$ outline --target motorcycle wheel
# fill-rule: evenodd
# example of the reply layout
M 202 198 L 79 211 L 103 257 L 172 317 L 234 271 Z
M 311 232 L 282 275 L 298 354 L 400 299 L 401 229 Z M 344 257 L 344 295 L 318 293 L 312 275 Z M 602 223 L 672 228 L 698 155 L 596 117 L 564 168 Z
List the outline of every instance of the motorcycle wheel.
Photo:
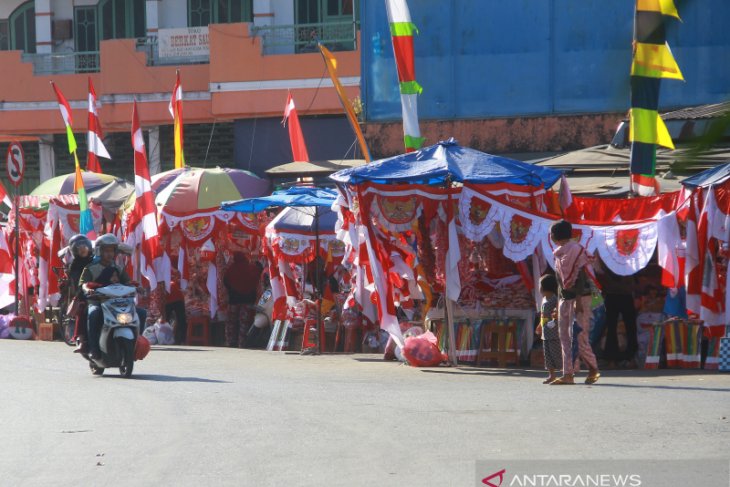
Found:
M 122 365 L 119 367 L 120 373 L 124 378 L 130 378 L 132 374 L 135 354 L 134 347 L 134 341 L 124 339 L 121 344 L 123 357 L 122 361 Z
M 105 369 L 101 367 L 98 367 L 95 363 L 90 361 L 89 363 L 92 374 L 100 376 L 103 375 Z

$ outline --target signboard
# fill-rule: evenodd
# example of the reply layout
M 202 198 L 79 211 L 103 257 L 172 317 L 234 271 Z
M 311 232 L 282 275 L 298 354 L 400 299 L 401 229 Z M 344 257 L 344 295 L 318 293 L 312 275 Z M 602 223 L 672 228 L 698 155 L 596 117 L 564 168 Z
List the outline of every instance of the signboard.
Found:
M 10 183 L 17 187 L 21 184 L 25 169 L 25 164 L 24 153 L 21 145 L 17 142 L 11 142 L 8 148 L 6 159 L 7 161 L 7 172 Z
M 158 57 L 162 59 L 167 58 L 203 57 L 209 56 L 209 46 L 208 27 L 192 27 L 188 28 L 160 29 L 158 32 Z

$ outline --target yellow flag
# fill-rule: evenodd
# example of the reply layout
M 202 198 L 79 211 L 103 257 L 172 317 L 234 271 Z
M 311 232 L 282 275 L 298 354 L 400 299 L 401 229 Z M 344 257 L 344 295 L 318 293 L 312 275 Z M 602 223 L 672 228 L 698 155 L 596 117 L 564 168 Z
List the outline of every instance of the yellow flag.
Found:
M 637 0 L 637 11 L 643 11 L 660 12 L 661 14 L 674 17 L 679 19 L 679 15 L 673 0 Z
M 319 47 L 325 61 L 326 66 L 335 89 L 338 95 L 348 118 L 355 133 L 364 157 L 367 162 L 371 160 L 369 151 L 350 101 L 347 97 L 343 87 L 341 84 L 337 75 L 337 62 L 333 54 L 323 45 L 319 43 Z
M 634 141 L 659 145 L 674 150 L 675 148 L 670 134 L 663 120 L 659 115 L 657 111 L 633 107 L 631 110 L 630 121 L 630 129 L 629 140 Z
M 668 44 L 661 45 L 657 44 L 636 43 L 636 49 L 632 65 L 631 76 L 640 76 L 654 78 L 663 78 L 684 80 L 683 76 L 676 61 L 673 56 Z

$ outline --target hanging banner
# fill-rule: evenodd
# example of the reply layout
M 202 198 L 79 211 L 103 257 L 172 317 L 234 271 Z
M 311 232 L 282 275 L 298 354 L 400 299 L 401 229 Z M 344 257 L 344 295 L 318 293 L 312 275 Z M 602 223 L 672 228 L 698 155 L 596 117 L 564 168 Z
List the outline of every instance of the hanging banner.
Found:
M 161 59 L 170 58 L 203 57 L 209 56 L 209 34 L 208 27 L 189 27 L 187 28 L 161 29 L 158 32 L 158 57 Z

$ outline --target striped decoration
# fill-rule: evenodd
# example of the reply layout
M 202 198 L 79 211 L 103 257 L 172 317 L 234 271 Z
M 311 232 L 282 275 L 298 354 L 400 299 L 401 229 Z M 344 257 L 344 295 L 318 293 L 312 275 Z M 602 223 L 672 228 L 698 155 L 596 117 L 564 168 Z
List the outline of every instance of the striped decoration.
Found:
M 665 343 L 667 358 L 667 366 L 670 368 L 699 368 L 701 362 L 700 333 L 702 324 L 696 321 L 676 320 L 672 320 L 665 323 Z
M 658 194 L 659 188 L 655 177 L 656 155 L 656 145 L 674 149 L 671 137 L 658 112 L 659 93 L 662 78 L 683 80 L 682 74 L 666 42 L 665 23 L 667 17 L 679 18 L 673 0 L 636 0 L 634 51 L 631 72 L 631 94 L 630 133 L 631 147 L 630 168 L 632 180 L 632 188 L 635 193 L 646 196 Z
M 723 337 L 709 337 L 708 342 L 707 355 L 704 367 L 705 370 L 718 370 L 720 362 L 720 347 Z
M 406 0 L 386 0 L 386 6 L 392 39 L 401 96 L 404 133 L 404 141 L 406 152 L 412 152 L 422 147 L 425 138 L 421 137 L 418 119 L 418 105 L 417 96 L 422 92 L 422 88 L 415 79 L 415 66 L 413 32 L 419 32 L 412 22 L 409 9 Z
M 664 324 L 654 324 L 648 327 L 650 336 L 648 344 L 647 354 L 644 369 L 658 369 L 660 360 L 661 348 L 664 336 Z

